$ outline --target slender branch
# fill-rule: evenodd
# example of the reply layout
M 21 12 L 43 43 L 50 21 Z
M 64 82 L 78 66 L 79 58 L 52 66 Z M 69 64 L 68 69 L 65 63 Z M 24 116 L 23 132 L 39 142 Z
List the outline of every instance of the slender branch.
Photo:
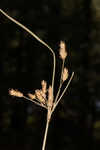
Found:
M 53 107 L 52 112 L 53 114 L 53 112 L 57 106 L 63 96 L 68 88 L 72 79 L 74 75 L 74 72 L 72 72 L 72 74 L 64 90 L 56 103 L 55 103 Z
M 62 85 L 62 83 L 60 83 L 58 90 L 54 103 L 56 103 L 60 93 Z
M 35 39 L 45 46 L 52 52 L 53 56 L 53 69 L 52 82 L 52 88 L 54 92 L 54 83 L 55 73 L 56 59 L 55 54 L 52 48 L 46 43 L 42 40 L 35 34 L 25 26 L 19 22 L 15 20 L 15 19 L 11 17 L 1 9 L 0 8 L 0 12 L 10 20 L 22 28 L 35 38 Z
M 39 106 L 43 107 L 43 108 L 47 109 L 47 107 L 46 106 L 41 104 L 41 103 L 35 101 L 25 96 L 22 97 L 34 103 Z M 36 100 L 38 101 L 37 98 Z
M 63 82 L 62 81 L 62 75 L 64 67 L 64 64 L 65 60 L 63 60 L 61 72 L 60 83 L 56 97 L 54 103 L 56 103 L 60 93 Z
M 45 131 L 43 143 L 42 148 L 42 150 L 45 150 L 46 143 L 48 130 L 49 125 L 50 121 L 48 118 L 48 113 L 47 115 L 47 119 Z

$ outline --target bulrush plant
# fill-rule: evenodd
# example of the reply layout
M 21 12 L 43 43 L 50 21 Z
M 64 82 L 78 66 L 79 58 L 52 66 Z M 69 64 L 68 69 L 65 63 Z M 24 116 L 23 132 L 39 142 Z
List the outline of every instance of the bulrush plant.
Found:
M 41 107 L 42 107 L 47 110 L 47 115 L 46 126 L 44 136 L 42 148 L 42 150 L 45 150 L 47 136 L 49 124 L 50 124 L 51 117 L 56 108 L 60 101 L 63 96 L 68 88 L 69 85 L 74 75 L 74 73 L 73 71 L 70 77 L 69 76 L 68 70 L 65 66 L 65 60 L 67 56 L 66 46 L 64 41 L 61 41 L 60 43 L 59 50 L 59 54 L 60 58 L 62 61 L 62 65 L 60 81 L 60 85 L 59 85 L 57 93 L 55 97 L 54 96 L 54 87 L 55 75 L 56 59 L 55 54 L 52 48 L 42 40 L 30 30 L 22 24 L 17 21 L 11 17 L 6 13 L 2 10 L 0 8 L 0 12 L 10 20 L 22 28 L 36 39 L 42 44 L 48 48 L 52 54 L 53 56 L 53 68 L 52 81 L 51 85 L 48 85 L 47 87 L 47 81 L 43 80 L 42 82 L 41 80 L 41 89 L 37 89 L 33 92 L 35 93 L 28 93 L 27 96 L 24 96 L 24 94 L 16 89 L 10 89 L 9 92 L 10 95 L 15 96 L 17 97 L 26 99 L 36 104 Z M 65 83 L 66 81 L 66 85 L 64 89 L 63 84 L 64 83 Z M 61 91 L 62 88 L 62 93 Z

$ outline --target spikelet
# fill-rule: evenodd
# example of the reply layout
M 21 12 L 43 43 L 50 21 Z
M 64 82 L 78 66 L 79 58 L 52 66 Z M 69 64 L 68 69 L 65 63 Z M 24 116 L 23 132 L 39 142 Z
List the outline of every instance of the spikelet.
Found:
M 53 104 L 53 97 L 52 88 L 53 87 L 49 86 L 48 93 L 48 107 L 52 108 Z
M 41 93 L 44 98 L 46 98 L 47 86 L 47 85 L 46 81 L 42 80 L 44 81 L 41 81 L 41 84 L 42 88 Z
M 61 41 L 60 44 L 59 54 L 61 59 L 64 60 L 65 59 L 67 55 L 65 43 L 64 41 Z
M 68 77 L 68 69 L 65 67 L 62 74 L 62 78 L 61 78 L 64 83 L 65 79 L 66 81 Z
M 11 89 L 10 91 L 9 89 L 9 94 L 13 96 L 19 97 L 23 97 L 23 93 L 21 93 L 21 92 L 17 90 Z
M 35 94 L 37 98 L 40 102 L 45 104 L 45 98 L 43 96 L 43 92 L 42 94 L 41 90 L 37 90 L 39 89 L 35 90 Z
M 36 98 L 35 94 L 28 93 L 29 98 L 33 100 Z
M 43 98 L 46 99 L 46 94 L 41 90 L 40 89 L 40 93 Z

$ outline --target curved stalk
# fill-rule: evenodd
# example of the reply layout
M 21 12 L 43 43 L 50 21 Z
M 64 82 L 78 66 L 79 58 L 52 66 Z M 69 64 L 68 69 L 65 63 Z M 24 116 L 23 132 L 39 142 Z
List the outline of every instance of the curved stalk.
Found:
M 19 22 L 15 20 L 15 19 L 11 17 L 1 9 L 0 8 L 0 12 L 10 20 L 22 28 L 35 38 L 35 39 L 45 46 L 52 52 L 53 58 L 53 69 L 52 82 L 52 88 L 54 92 L 54 83 L 55 73 L 56 59 L 55 54 L 52 48 L 46 43 L 42 40 L 35 34 L 25 26 Z

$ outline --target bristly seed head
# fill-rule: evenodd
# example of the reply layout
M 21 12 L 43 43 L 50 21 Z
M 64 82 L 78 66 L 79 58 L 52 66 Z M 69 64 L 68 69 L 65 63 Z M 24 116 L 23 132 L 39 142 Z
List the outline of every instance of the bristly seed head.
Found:
M 60 57 L 62 60 L 65 60 L 66 56 L 67 58 L 66 46 L 64 41 L 61 41 L 60 43 L 60 47 L 59 51 Z
M 10 91 L 9 89 L 9 94 L 13 96 L 19 97 L 23 97 L 23 93 L 21 93 L 21 92 L 17 90 L 11 89 Z

